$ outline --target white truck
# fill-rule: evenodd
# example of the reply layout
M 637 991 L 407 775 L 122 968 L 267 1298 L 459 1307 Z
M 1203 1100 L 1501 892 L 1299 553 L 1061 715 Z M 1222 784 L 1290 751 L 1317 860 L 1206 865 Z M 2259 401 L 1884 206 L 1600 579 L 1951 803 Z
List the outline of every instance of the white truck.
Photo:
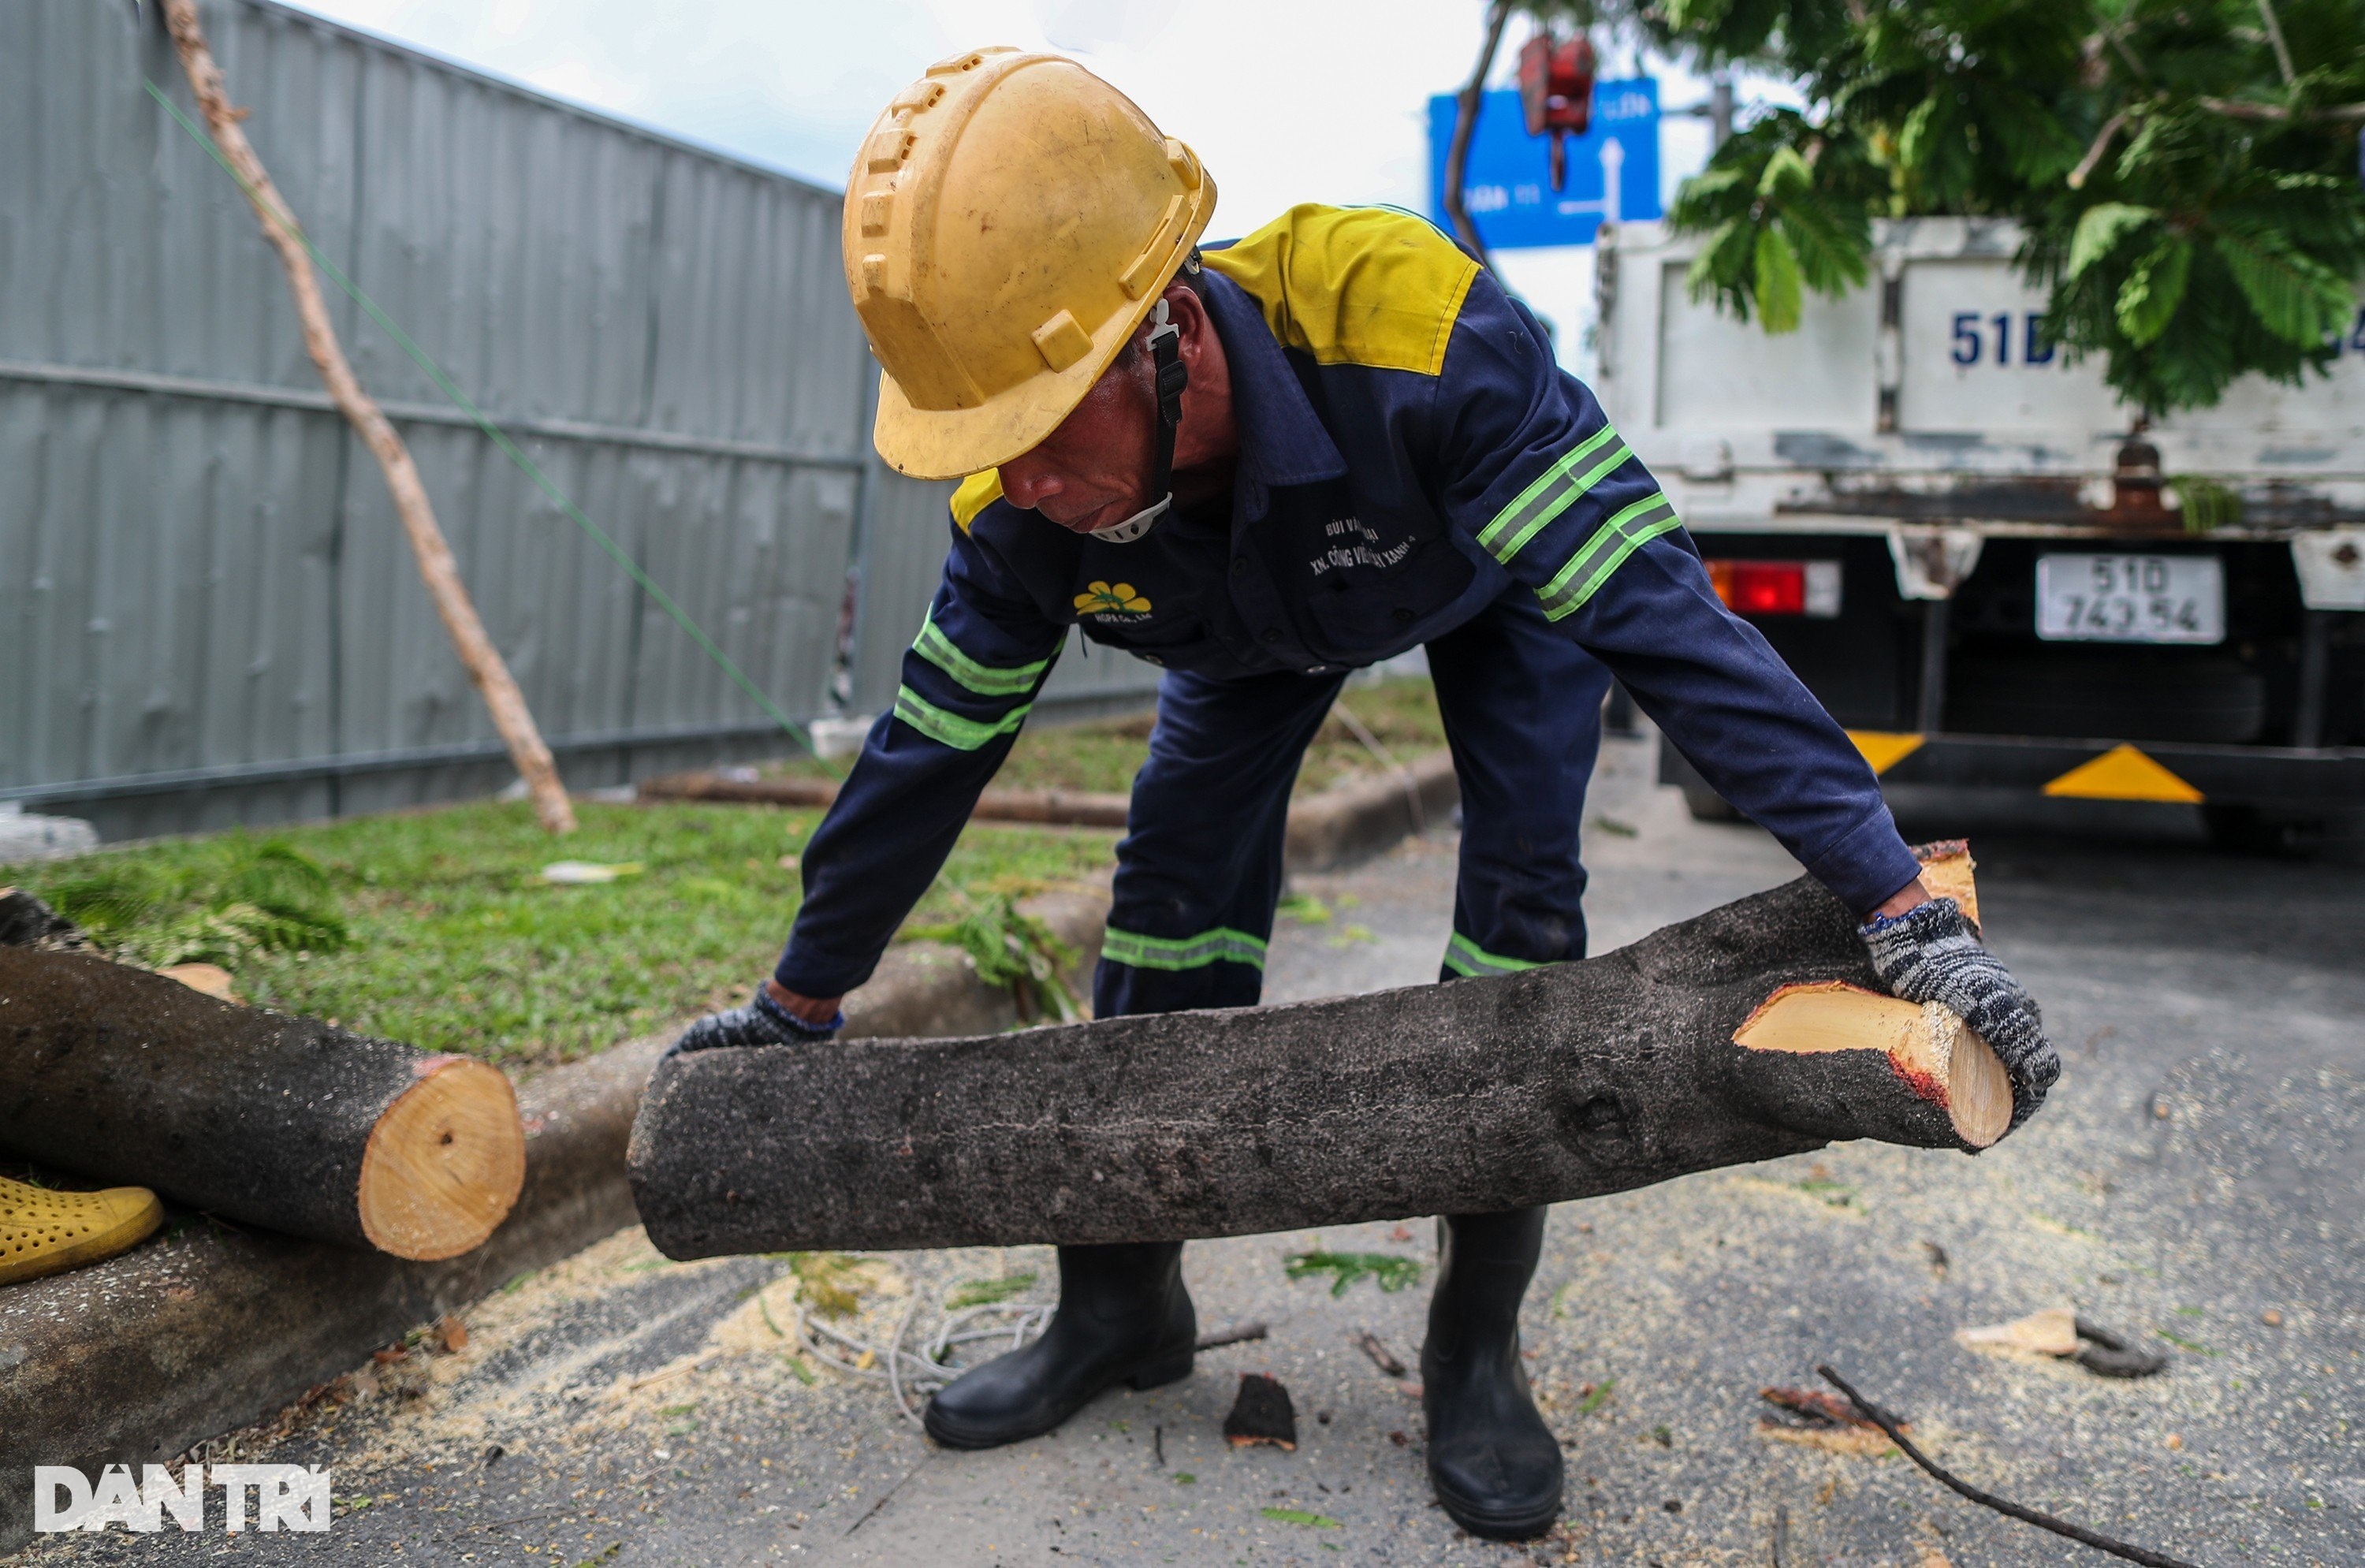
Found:
M 1975 786 L 2076 798 L 2195 802 L 2218 837 L 2252 845 L 2365 804 L 2365 308 L 2344 333 L 2331 376 L 2297 389 L 2245 380 L 2217 408 L 2139 428 L 2089 363 L 2072 367 L 2041 332 L 2042 299 L 2011 263 L 2021 236 L 2005 221 L 1923 218 L 1881 226 L 1872 282 L 1836 301 L 1810 295 L 1800 330 L 1775 337 L 1690 297 L 1685 277 L 1697 249 L 1653 222 L 1604 228 L 1597 257 L 1596 387 L 1610 417 L 1676 501 L 1728 603 L 1759 627 L 1855 740 L 1885 783 Z M 1704 817 L 1731 812 L 1670 747 L 1660 768 Z

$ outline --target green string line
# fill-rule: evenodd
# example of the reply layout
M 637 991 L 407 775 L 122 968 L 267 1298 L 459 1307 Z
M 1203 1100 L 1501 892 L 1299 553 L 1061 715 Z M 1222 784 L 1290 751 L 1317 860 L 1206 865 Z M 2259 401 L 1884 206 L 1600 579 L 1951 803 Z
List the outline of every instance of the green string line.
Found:
M 790 720 L 681 607 L 603 530 L 591 521 L 445 374 L 438 364 L 380 308 L 377 304 L 309 240 L 304 231 L 280 217 L 239 174 L 206 130 L 194 123 L 152 80 L 143 79 L 145 89 L 273 220 L 302 246 L 314 263 L 387 333 L 476 427 L 570 519 L 633 579 L 757 704 L 832 775 L 843 780 L 844 773 L 816 750 L 804 729 Z

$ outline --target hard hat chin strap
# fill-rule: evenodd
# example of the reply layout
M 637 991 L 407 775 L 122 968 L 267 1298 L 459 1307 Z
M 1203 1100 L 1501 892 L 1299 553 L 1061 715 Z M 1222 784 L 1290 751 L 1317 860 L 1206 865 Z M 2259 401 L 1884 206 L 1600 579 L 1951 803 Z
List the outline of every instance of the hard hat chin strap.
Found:
M 1169 305 L 1162 297 L 1152 309 L 1152 328 L 1147 342 L 1153 359 L 1158 416 L 1154 465 L 1149 493 L 1157 498 L 1149 507 L 1116 523 L 1093 532 L 1093 539 L 1114 543 L 1129 543 L 1145 536 L 1171 506 L 1172 464 L 1188 372 L 1179 354 L 1180 330 L 1169 319 Z

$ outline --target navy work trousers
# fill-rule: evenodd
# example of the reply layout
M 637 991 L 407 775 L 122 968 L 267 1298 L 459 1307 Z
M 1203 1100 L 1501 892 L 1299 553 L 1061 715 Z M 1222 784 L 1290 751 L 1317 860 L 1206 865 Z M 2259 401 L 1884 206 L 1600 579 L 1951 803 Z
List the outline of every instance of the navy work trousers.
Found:
M 1134 783 L 1127 836 L 1121 842 L 1108 934 L 1094 984 L 1098 1017 L 1254 1004 L 1260 1000 L 1265 952 L 1283 881 L 1286 809 L 1303 754 L 1339 691 L 1344 676 L 1272 675 L 1224 681 L 1173 671 L 1164 680 L 1149 760 Z M 1427 648 L 1437 696 L 1461 787 L 1463 818 L 1453 927 L 1440 978 L 1503 972 L 1585 956 L 1579 834 L 1585 791 L 1597 754 L 1607 669 L 1546 622 L 1531 591 L 1519 587 Z

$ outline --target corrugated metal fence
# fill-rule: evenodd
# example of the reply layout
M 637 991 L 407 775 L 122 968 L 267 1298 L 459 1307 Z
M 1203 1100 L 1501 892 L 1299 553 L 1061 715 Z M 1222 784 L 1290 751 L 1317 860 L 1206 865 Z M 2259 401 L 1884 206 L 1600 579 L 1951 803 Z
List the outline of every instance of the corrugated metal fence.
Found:
M 230 179 L 144 93 L 143 75 L 189 103 L 167 41 L 127 0 L 7 0 L 0 18 L 0 800 L 95 817 L 110 836 L 366 810 L 488 791 L 511 775 L 420 586 L 375 465 L 329 407 L 303 351 L 278 268 Z M 261 0 L 206 0 L 205 21 L 260 153 L 312 236 L 790 714 L 826 711 L 857 539 L 866 590 L 851 674 L 861 707 L 915 627 L 943 552 L 942 490 L 883 476 L 866 450 L 872 370 L 840 279 L 837 194 L 624 126 Z M 779 752 L 783 740 L 748 699 L 348 301 L 331 296 L 348 355 L 406 433 L 481 611 L 577 789 L 721 757 Z

